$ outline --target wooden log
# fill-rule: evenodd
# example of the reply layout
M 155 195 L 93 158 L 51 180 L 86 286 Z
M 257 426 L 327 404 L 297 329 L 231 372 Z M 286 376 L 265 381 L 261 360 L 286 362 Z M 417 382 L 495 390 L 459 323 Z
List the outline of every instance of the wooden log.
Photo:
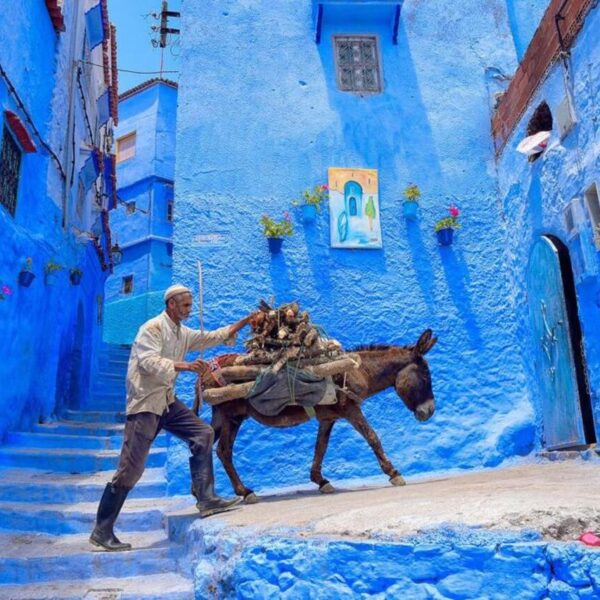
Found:
M 264 369 L 269 367 L 271 365 L 266 364 L 262 365 L 238 366 L 223 367 L 218 372 L 227 382 L 231 382 L 235 380 L 254 380 L 260 373 Z
M 238 384 L 231 384 L 223 387 L 207 389 L 203 391 L 203 398 L 209 405 L 215 405 L 240 398 L 244 398 L 250 391 L 254 385 L 254 381 Z
M 349 354 L 340 359 L 319 365 L 309 366 L 303 369 L 319 377 L 327 377 L 349 370 L 357 368 L 360 366 L 360 357 L 356 354 Z

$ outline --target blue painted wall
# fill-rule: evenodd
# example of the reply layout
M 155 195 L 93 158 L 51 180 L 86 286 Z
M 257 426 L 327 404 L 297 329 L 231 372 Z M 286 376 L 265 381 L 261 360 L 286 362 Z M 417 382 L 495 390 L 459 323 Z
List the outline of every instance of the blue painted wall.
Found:
M 550 4 L 550 0 L 506 0 L 506 8 L 508 16 L 510 29 L 512 33 L 515 49 L 518 59 L 521 60 L 536 30 L 544 13 Z
M 100 236 L 101 243 L 107 247 L 99 211 L 92 208 L 92 194 L 88 194 L 76 213 L 78 178 L 85 156 L 79 153 L 73 157 L 75 179 L 67 190 L 59 169 L 46 151 L 25 115 L 29 115 L 41 137 L 54 151 L 66 172 L 66 138 L 69 89 L 73 46 L 79 57 L 84 33 L 83 12 L 74 13 L 71 2 L 65 6 L 66 31 L 59 36 L 54 30 L 45 3 L 28 0 L 15 5 L 0 21 L 0 64 L 7 76 L 0 76 L 0 127 L 4 127 L 4 110 L 14 111 L 26 125 L 39 151 L 22 156 L 16 213 L 14 217 L 0 205 L 0 227 L 3 251 L 0 256 L 0 282 L 12 288 L 12 294 L 0 302 L 0 352 L 3 357 L 0 368 L 0 441 L 9 428 L 26 428 L 36 422 L 50 419 L 64 408 L 83 406 L 87 401 L 99 342 L 103 286 L 106 275 L 101 268 L 95 248 L 80 231 L 89 230 Z M 73 135 L 77 149 L 83 141 L 89 143 L 80 100 L 76 95 Z M 32 271 L 37 275 L 30 287 L 19 287 L 17 279 L 27 257 L 32 257 Z M 55 285 L 45 285 L 44 268 L 49 260 L 63 265 Z M 84 273 L 80 287 L 69 284 L 68 269 L 80 267 Z M 26 109 L 20 107 L 9 90 L 11 82 Z M 63 227 L 63 206 L 67 207 L 67 226 Z
M 174 237 L 174 278 L 196 288 L 196 260 L 201 259 L 205 270 L 205 321 L 210 328 L 232 321 L 274 294 L 278 303 L 297 298 L 325 330 L 348 348 L 364 342 L 411 343 L 428 326 L 440 337 L 429 357 L 438 412 L 430 422 L 418 424 L 393 393 L 382 394 L 363 406 L 394 464 L 405 473 L 495 465 L 514 454 L 528 454 L 535 444 L 531 398 L 520 357 L 508 290 L 502 212 L 497 196 L 486 71 L 490 66 L 511 73 L 517 65 L 505 2 L 404 2 L 397 45 L 393 45 L 389 12 L 325 11 L 321 45 L 314 44 L 310 3 L 287 0 L 276 4 L 255 0 L 242 4 L 231 1 L 213 5 L 188 1 L 183 22 L 176 175 L 177 211 Z M 261 214 L 280 215 L 305 187 L 326 182 L 328 166 L 378 168 L 383 250 L 331 250 L 327 208 L 315 225 L 304 226 L 295 213 L 296 235 L 285 242 L 282 255 L 270 256 L 258 222 Z M 246 422 L 238 439 L 236 462 L 247 485 L 259 488 L 307 481 L 316 428 L 313 422 L 291 430 L 270 430 Z M 336 86 L 331 37 L 335 34 L 362 33 L 378 35 L 384 82 L 383 93 L 366 97 L 340 92 Z M 380 469 L 366 444 L 346 423 L 336 424 L 324 466 L 325 476 L 333 479 L 378 474 Z M 461 208 L 463 225 L 452 248 L 439 248 L 432 227 L 454 201 Z M 423 191 L 419 221 L 408 224 L 401 216 L 402 190 L 412 181 Z M 185 458 L 173 449 L 169 466 L 173 490 L 185 491 Z M 192 399 L 190 380 L 182 381 L 181 396 Z
M 119 163 L 117 167 L 119 206 L 111 215 L 113 238 L 123 250 L 123 259 L 106 282 L 106 317 L 103 337 L 108 343 L 131 344 L 140 325 L 163 309 L 162 291 L 171 284 L 172 266 L 171 261 L 173 224 L 167 218 L 168 203 L 174 199 L 175 131 L 177 91 L 173 84 L 158 80 L 152 80 L 122 95 L 120 102 L 120 124 L 115 133 L 116 139 L 136 131 L 136 149 L 134 157 Z M 133 276 L 134 288 L 131 294 L 123 294 L 123 278 L 127 276 Z M 135 201 L 136 211 L 129 214 L 125 204 Z
M 600 256 L 594 244 L 589 215 L 584 204 L 579 212 L 581 218 L 577 227 L 578 235 L 572 237 L 567 230 L 562 212 L 570 201 L 583 198 L 585 191 L 595 182 L 600 188 L 600 156 L 596 140 L 600 130 L 598 119 L 598 97 L 600 86 L 600 45 L 596 33 L 600 27 L 600 10 L 596 7 L 589 14 L 571 52 L 569 71 L 577 124 L 564 139 L 560 139 L 556 117 L 557 109 L 566 93 L 563 65 L 556 64 L 536 93 L 499 160 L 499 183 L 502 202 L 503 221 L 507 224 L 507 253 L 511 270 L 510 293 L 520 333 L 519 353 L 523 356 L 528 376 L 528 386 L 533 390 L 535 399 L 540 397 L 539 381 L 535 366 L 540 349 L 531 332 L 528 299 L 526 293 L 526 270 L 532 246 L 543 234 L 554 235 L 567 245 L 575 272 L 578 307 L 588 368 L 587 372 L 596 424 L 600 419 Z M 535 109 L 542 101 L 546 101 L 555 116 L 554 126 L 548 148 L 536 162 L 531 163 L 514 149 L 526 135 L 527 124 Z M 536 402 L 536 416 L 541 425 L 542 416 L 540 403 Z
M 406 598 L 412 600 L 493 598 L 499 600 L 535 600 L 540 598 L 567 599 L 593 599 L 598 597 L 600 554 L 577 544 L 539 542 L 533 533 L 516 534 L 455 528 L 434 529 L 418 536 L 397 542 L 388 540 L 361 540 L 300 537 L 289 531 L 277 536 L 262 536 L 250 531 L 228 531 L 202 524 L 193 526 L 188 536 L 188 544 L 198 562 L 195 571 L 195 597 L 199 600 L 216 594 L 221 598 L 260 599 L 267 598 L 316 598 L 330 600 L 360 598 Z

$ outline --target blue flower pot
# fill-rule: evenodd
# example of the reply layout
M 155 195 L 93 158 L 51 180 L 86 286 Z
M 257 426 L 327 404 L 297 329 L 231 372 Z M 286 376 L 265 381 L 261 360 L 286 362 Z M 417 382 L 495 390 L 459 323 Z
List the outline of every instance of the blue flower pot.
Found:
M 18 284 L 24 287 L 29 287 L 34 279 L 35 278 L 35 274 L 33 272 L 29 271 L 22 271 L 19 273 L 18 280 Z
M 418 212 L 418 203 L 411 201 L 403 201 L 403 216 L 408 220 L 416 220 Z
M 70 281 L 72 285 L 76 286 L 80 285 L 81 281 L 82 274 L 78 273 L 70 273 Z
M 269 250 L 272 254 L 276 254 L 280 252 L 282 247 L 283 242 L 283 238 L 278 238 L 271 237 L 267 238 Z
M 454 228 L 444 228 L 437 231 L 436 233 L 439 244 L 443 246 L 448 246 L 452 244 L 453 240 L 453 236 Z
M 45 284 L 48 286 L 52 286 L 56 284 L 56 279 L 57 281 L 56 275 L 53 273 L 47 273 L 45 276 Z
M 305 223 L 314 222 L 316 219 L 317 213 L 317 209 L 316 205 L 312 204 L 303 204 L 302 207 L 303 220 Z

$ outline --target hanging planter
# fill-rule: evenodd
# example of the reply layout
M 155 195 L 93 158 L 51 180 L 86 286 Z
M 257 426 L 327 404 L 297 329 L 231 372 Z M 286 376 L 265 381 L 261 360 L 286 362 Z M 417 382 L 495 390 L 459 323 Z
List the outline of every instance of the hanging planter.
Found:
M 304 223 L 311 223 L 316 220 L 317 210 L 317 206 L 313 204 L 302 204 L 302 217 Z
M 281 252 L 283 242 L 283 238 L 269 237 L 267 238 L 269 251 L 273 254 L 276 254 Z
M 20 286 L 25 287 L 29 287 L 35 278 L 35 274 L 31 271 L 32 265 L 32 261 L 31 257 L 27 257 L 25 263 L 24 269 L 19 272 L 18 278 L 18 282 Z
M 283 238 L 292 235 L 293 231 L 293 227 L 291 221 L 291 216 L 286 210 L 283 214 L 283 219 L 280 221 L 276 221 L 272 219 L 266 214 L 262 215 L 260 222 L 263 228 L 263 234 L 267 239 L 269 251 L 273 254 L 280 253 L 283 242 Z
M 20 286 L 25 287 L 29 287 L 35 278 L 35 274 L 30 271 L 24 270 L 19 273 L 18 278 L 18 282 Z
M 414 201 L 403 201 L 403 217 L 408 220 L 413 221 L 417 219 L 418 209 L 418 203 Z
M 47 286 L 52 286 L 56 284 L 57 278 L 57 272 L 62 269 L 63 269 L 63 265 L 60 264 L 53 261 L 49 261 L 45 267 L 45 276 L 44 281 Z
M 452 244 L 453 240 L 453 236 L 454 228 L 449 227 L 438 230 L 436 233 L 439 244 L 443 246 L 448 246 Z
M 460 228 L 460 225 L 457 220 L 460 213 L 459 209 L 455 205 L 448 208 L 451 217 L 447 217 L 438 221 L 435 226 L 435 230 L 439 244 L 443 246 L 450 246 L 453 242 L 453 236 L 454 230 Z
M 413 221 L 417 219 L 418 213 L 418 205 L 421 194 L 419 187 L 415 184 L 410 184 L 405 189 L 403 193 L 405 199 L 403 203 L 403 217 L 408 220 Z
M 83 273 L 80 269 L 76 268 L 70 270 L 70 274 L 69 275 L 70 281 L 73 286 L 77 286 L 80 285 Z
M 328 199 L 329 189 L 327 184 L 319 184 L 314 186 L 314 188 L 309 188 L 302 192 L 302 200 L 292 200 L 292 206 L 300 206 L 302 210 L 302 218 L 304 223 L 311 223 L 315 221 L 317 215 L 320 211 L 320 207 L 321 203 Z

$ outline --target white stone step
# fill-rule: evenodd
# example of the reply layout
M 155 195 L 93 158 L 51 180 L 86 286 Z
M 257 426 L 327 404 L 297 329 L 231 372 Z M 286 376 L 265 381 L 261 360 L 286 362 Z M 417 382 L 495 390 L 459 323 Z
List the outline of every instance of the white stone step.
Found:
M 175 569 L 177 559 L 183 551 L 183 546 L 170 544 L 163 529 L 144 532 L 131 532 L 121 536 L 122 540 L 132 544 L 133 550 L 121 553 L 107 552 L 89 543 L 89 532 L 83 534 L 55 536 L 46 534 L 25 533 L 0 534 L 0 546 L 2 550 L 0 558 L 0 569 L 2 584 L 30 584 L 38 582 L 59 580 L 67 578 L 90 579 L 114 576 L 115 572 L 124 577 L 167 572 Z
M 66 504 L 58 503 L 54 504 L 44 503 L 0 502 L 0 529 L 5 533 L 12 531 L 47 533 L 53 535 L 89 533 L 95 520 L 99 499 L 94 501 Z M 116 531 L 149 531 L 162 527 L 166 521 L 165 515 L 194 505 L 194 498 L 190 495 L 186 496 L 155 498 L 127 499 L 116 524 Z
M 77 474 L 51 472 L 34 469 L 1 469 L 0 474 L 0 502 L 17 502 L 58 504 L 63 503 L 70 504 L 82 502 L 98 502 L 106 485 L 112 478 L 114 471 L 99 471 L 85 475 Z M 164 468 L 148 468 L 127 499 L 144 498 L 160 498 L 166 496 L 167 487 Z
M 173 572 L 167 573 L 121 578 L 108 578 L 83 580 L 66 580 L 28 585 L 0 585 L 0 597 L 4 600 L 155 600 L 194 600 L 193 581 Z

